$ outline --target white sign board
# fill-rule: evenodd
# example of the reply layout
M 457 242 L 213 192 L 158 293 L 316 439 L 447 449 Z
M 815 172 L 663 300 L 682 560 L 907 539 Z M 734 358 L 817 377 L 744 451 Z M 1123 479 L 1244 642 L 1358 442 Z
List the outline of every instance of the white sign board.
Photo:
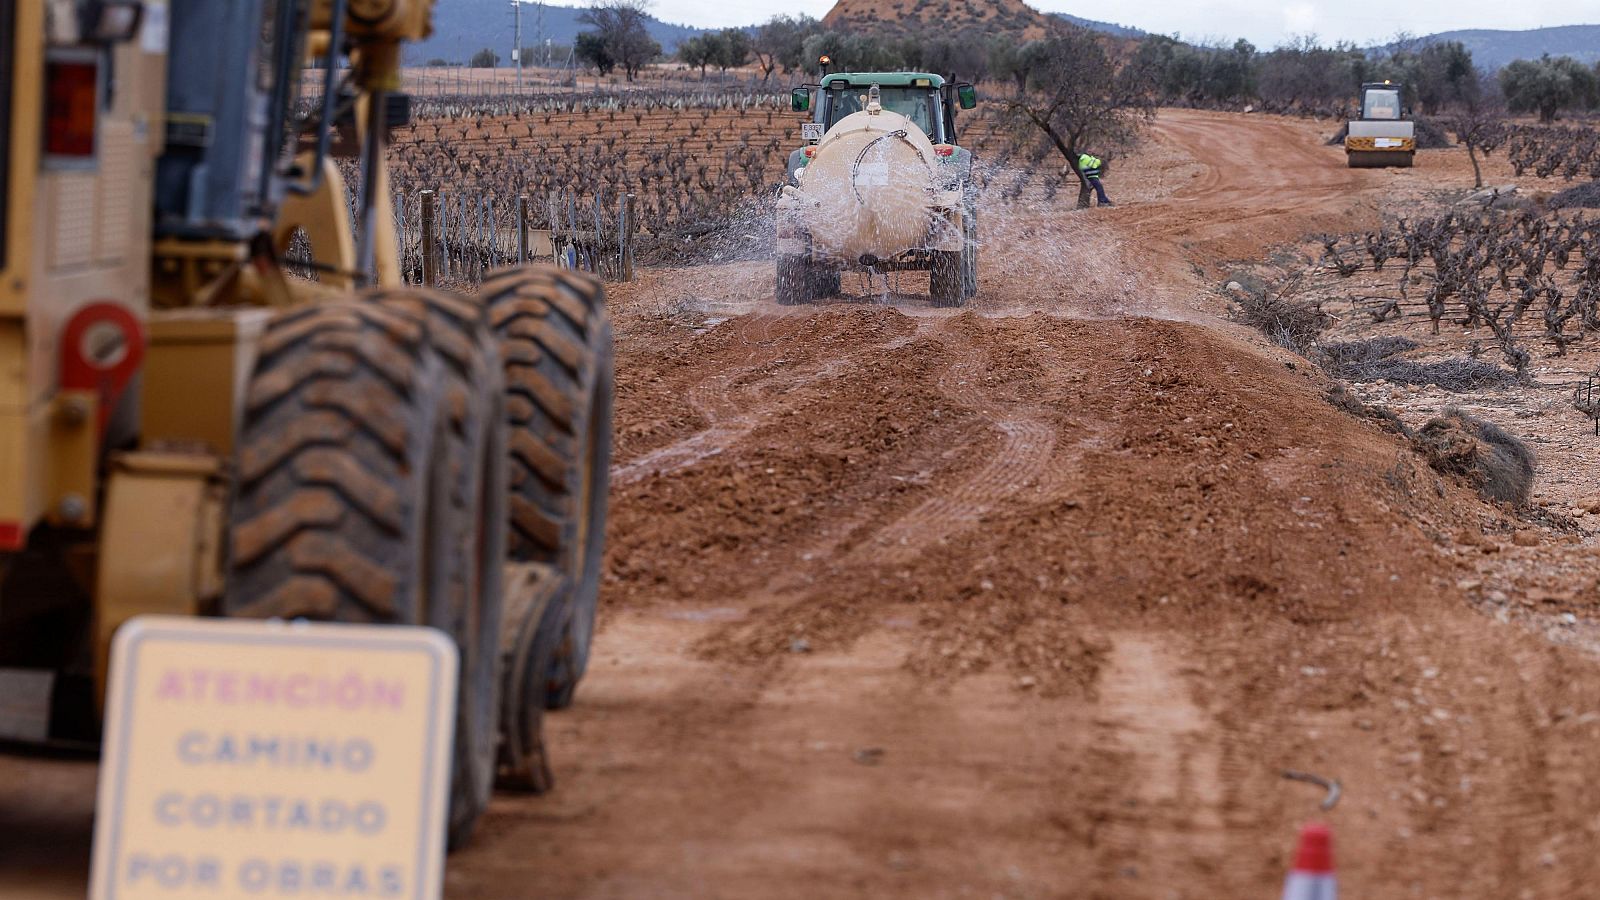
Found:
M 248 897 L 342 897 L 437 898 L 441 892 L 458 660 L 453 642 L 433 629 L 144 616 L 119 628 L 113 646 L 95 831 L 91 898 Z
M 801 128 L 801 136 L 803 140 L 810 141 L 820 141 L 824 135 L 825 131 L 823 123 L 802 123 Z

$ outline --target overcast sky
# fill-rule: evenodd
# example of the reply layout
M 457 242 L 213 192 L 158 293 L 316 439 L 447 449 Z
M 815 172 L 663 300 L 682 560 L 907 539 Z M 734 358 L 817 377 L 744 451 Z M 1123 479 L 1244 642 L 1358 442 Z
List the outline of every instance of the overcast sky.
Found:
M 1046 11 L 1063 12 L 1167 34 L 1177 32 L 1192 40 L 1245 37 L 1264 49 L 1273 47 L 1292 35 L 1315 33 L 1326 41 L 1351 40 L 1360 43 L 1382 42 L 1403 31 L 1419 35 L 1466 28 L 1526 29 L 1556 25 L 1600 23 L 1600 0 L 1456 0 L 1424 3 L 1393 0 L 1227 0 L 1198 3 L 1191 0 L 1127 0 L 1115 4 L 1048 0 L 1031 0 L 1031 5 Z M 652 11 L 659 19 L 704 27 L 753 24 L 780 13 L 804 12 L 820 18 L 833 5 L 832 0 L 741 0 L 732 3 L 715 0 L 653 0 Z

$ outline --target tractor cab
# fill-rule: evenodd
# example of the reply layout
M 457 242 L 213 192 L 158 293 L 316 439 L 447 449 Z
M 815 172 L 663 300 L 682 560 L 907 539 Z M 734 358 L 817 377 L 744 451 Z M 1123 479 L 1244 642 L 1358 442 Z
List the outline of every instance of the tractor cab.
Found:
M 842 74 L 823 78 L 819 114 L 825 130 L 831 128 L 847 116 L 866 108 L 868 94 L 872 84 L 878 84 L 880 101 L 883 109 L 904 115 L 921 128 L 934 143 L 953 143 L 953 122 L 947 122 L 942 94 L 943 79 L 935 75 L 895 76 L 876 74 L 857 76 Z
M 797 112 L 812 111 L 815 132 L 825 132 L 849 115 L 866 108 L 868 93 L 877 84 L 882 108 L 905 116 L 920 127 L 933 143 L 954 145 L 956 141 L 955 115 L 957 109 L 972 109 L 976 103 L 976 94 L 972 84 L 948 82 L 936 74 L 913 72 L 879 72 L 875 73 L 837 73 L 824 76 L 819 84 L 795 88 L 792 107 Z

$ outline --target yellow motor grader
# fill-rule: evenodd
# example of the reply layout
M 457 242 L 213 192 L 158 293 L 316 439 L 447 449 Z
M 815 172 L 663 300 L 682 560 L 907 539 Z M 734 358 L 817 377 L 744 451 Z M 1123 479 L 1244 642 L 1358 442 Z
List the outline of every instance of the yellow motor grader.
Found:
M 496 782 L 537 790 L 548 784 L 540 736 L 542 710 L 567 704 L 588 657 L 605 516 L 612 390 L 611 330 L 596 282 L 561 270 L 521 266 L 494 274 L 473 297 L 403 285 L 383 160 L 389 128 L 409 111 L 400 87 L 400 47 L 431 32 L 432 0 L 0 0 L 0 385 L 0 741 L 96 746 L 110 639 L 121 623 L 143 613 L 430 625 L 455 638 L 461 662 L 450 815 L 452 845 L 465 839 Z M 308 278 L 289 276 L 285 258 L 292 240 L 309 247 Z M 335 156 L 359 157 L 353 214 Z M 302 72 L 322 86 L 302 100 Z

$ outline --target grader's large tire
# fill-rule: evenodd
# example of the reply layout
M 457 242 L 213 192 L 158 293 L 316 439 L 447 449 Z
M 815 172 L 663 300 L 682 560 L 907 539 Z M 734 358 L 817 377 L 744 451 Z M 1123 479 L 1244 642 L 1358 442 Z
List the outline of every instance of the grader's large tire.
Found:
M 930 274 L 930 293 L 934 307 L 959 307 L 963 305 L 967 296 L 965 292 L 964 251 L 932 251 L 932 264 Z
M 547 566 L 525 563 L 508 566 L 506 590 L 506 626 L 502 644 L 501 736 L 497 785 L 505 789 L 541 793 L 553 787 L 553 780 L 543 737 L 542 721 L 547 705 L 551 668 L 566 637 L 572 610 L 568 602 L 570 582 Z
M 448 836 L 451 847 L 463 845 L 492 792 L 497 734 L 501 569 L 505 553 L 506 446 L 500 375 L 483 309 L 461 298 L 414 290 L 371 290 L 344 301 L 293 310 L 277 318 L 262 339 L 241 425 L 238 481 L 230 521 L 230 579 L 221 610 L 229 616 L 294 618 L 433 626 L 456 638 L 460 668 Z
M 503 270 L 487 279 L 480 291 L 499 342 L 504 369 L 510 427 L 511 477 L 510 552 L 513 560 L 548 565 L 565 577 L 569 587 L 563 601 L 570 609 L 565 635 L 550 668 L 549 708 L 566 708 L 586 668 L 595 622 L 603 555 L 612 436 L 611 430 L 614 389 L 612 332 L 599 281 L 570 271 L 540 265 Z

